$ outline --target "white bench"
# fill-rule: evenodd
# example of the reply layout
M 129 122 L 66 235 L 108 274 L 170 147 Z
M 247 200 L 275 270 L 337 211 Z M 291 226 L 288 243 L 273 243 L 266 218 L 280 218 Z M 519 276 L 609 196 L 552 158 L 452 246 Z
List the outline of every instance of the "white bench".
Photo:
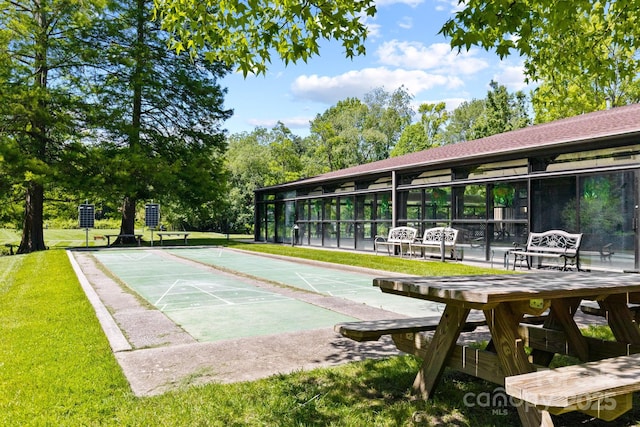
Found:
M 389 230 L 388 236 L 384 236 L 376 235 L 374 241 L 374 246 L 376 254 L 377 255 L 380 246 L 386 246 L 388 254 L 391 255 L 391 248 L 394 248 L 394 254 L 397 246 L 400 250 L 401 258 L 406 251 L 411 248 L 411 244 L 416 240 L 417 229 L 410 227 L 402 226 L 404 227 L 394 227 Z
M 580 270 L 579 252 L 582 234 L 574 234 L 559 230 L 550 230 L 541 233 L 533 232 L 529 233 L 527 244 L 525 248 L 517 247 L 507 253 L 514 255 L 514 271 L 518 261 L 522 267 L 522 261 L 526 262 L 527 269 L 531 269 L 530 258 L 534 257 L 543 258 L 554 258 L 563 260 L 562 270 L 566 270 L 569 265 L 575 265 L 577 270 Z M 517 243 L 513 245 L 519 246 Z
M 411 244 L 412 253 L 414 248 L 419 248 L 422 250 L 430 248 L 437 250 L 441 258 L 444 258 L 447 251 L 450 251 L 450 255 L 451 259 L 463 259 L 458 257 L 456 246 L 459 230 L 448 227 L 434 227 L 425 230 L 422 240 L 418 240 Z
M 604 420 L 611 421 L 632 408 L 632 392 L 640 390 L 640 353 L 627 356 L 620 356 L 582 364 L 544 370 L 505 378 L 505 389 L 506 393 L 540 409 L 556 415 L 573 411 L 579 411 Z

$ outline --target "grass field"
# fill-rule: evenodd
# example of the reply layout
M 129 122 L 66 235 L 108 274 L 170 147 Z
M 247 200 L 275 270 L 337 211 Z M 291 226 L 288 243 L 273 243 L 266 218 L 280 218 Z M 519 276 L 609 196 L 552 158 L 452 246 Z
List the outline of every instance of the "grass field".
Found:
M 0 256 L 0 426 L 351 426 L 516 426 L 520 424 L 513 408 L 495 412 L 481 405 L 464 406 L 465 396 L 480 396 L 495 387 L 482 381 L 447 371 L 443 382 L 434 399 L 427 402 L 412 397 L 409 392 L 419 362 L 408 356 L 354 363 L 335 368 L 275 376 L 264 380 L 227 385 L 215 384 L 195 387 L 185 384 L 180 390 L 156 397 L 140 398 L 133 396 L 95 316 L 71 268 L 64 250 L 50 250 L 27 255 Z M 604 424 L 573 415 L 558 417 L 558 425 L 615 426 L 633 426 L 640 420 L 639 402 L 635 399 L 635 409 L 612 424 Z M 387 257 L 376 257 L 398 261 L 393 270 L 405 274 L 405 260 Z M 311 254 L 296 248 L 287 248 L 309 258 Z M 324 251 L 310 250 L 322 258 L 331 256 Z M 457 264 L 447 263 L 452 272 L 458 273 Z M 245 249 L 260 248 L 265 245 L 242 245 Z M 361 263 L 371 263 L 364 254 Z M 350 254 L 351 261 L 362 255 Z

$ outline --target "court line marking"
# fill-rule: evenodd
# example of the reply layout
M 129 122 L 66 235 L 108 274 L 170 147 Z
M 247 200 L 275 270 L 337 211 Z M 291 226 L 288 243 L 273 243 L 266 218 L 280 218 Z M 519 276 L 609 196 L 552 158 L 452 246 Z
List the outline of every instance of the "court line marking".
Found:
M 299 273 L 297 271 L 295 274 L 304 282 L 314 291 L 321 294 L 324 292 L 321 292 L 317 289 Z
M 159 306 L 158 305 L 163 298 L 170 292 L 173 287 L 175 287 L 179 280 L 176 280 L 163 294 L 154 304 L 155 306 Z
M 202 293 L 203 293 L 221 301 L 227 304 L 228 305 L 234 305 L 234 303 L 224 299 L 218 296 L 211 292 L 204 290 L 199 287 L 195 285 L 188 285 Z

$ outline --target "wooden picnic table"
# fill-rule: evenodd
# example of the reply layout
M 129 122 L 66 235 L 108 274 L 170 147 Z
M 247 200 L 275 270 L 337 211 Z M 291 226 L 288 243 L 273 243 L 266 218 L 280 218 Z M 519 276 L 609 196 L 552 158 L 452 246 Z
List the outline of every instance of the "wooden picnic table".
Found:
M 405 339 L 399 335 L 392 336 L 399 349 L 421 356 L 424 360 L 414 382 L 414 389 L 426 399 L 432 396 L 446 366 L 503 385 L 506 377 L 532 372 L 541 366 L 548 366 L 555 353 L 572 354 L 584 362 L 633 353 L 640 353 L 640 331 L 627 308 L 627 303 L 640 301 L 640 275 L 631 273 L 546 272 L 522 275 L 501 275 L 434 277 L 378 278 L 373 281 L 383 292 L 444 303 L 446 306 L 432 338 L 418 348 L 417 340 Z M 607 320 L 617 341 L 605 341 L 588 338 L 582 335 L 573 317 L 582 300 L 597 301 L 607 312 Z M 456 342 L 471 310 L 482 310 L 492 337 L 486 350 L 462 349 Z M 523 426 L 552 426 L 553 422 L 547 411 L 519 404 L 517 408 Z M 546 313 L 543 328 L 537 328 L 522 322 L 526 315 L 539 316 Z M 534 348 L 530 359 L 525 352 L 525 345 Z

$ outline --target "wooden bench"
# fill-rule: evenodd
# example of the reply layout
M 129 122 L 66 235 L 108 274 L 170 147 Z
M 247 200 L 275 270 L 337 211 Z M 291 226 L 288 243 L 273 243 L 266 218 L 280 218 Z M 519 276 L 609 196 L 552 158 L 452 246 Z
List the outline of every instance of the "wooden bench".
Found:
M 600 305 L 595 301 L 583 301 L 580 305 L 580 310 L 585 314 L 587 314 L 606 318 L 607 316 L 606 310 L 600 307 Z M 627 304 L 628 308 L 632 315 L 636 324 L 640 325 L 640 304 Z
M 138 246 L 141 246 L 141 242 L 142 234 L 105 234 L 107 235 L 103 236 L 107 238 L 107 247 L 111 247 L 111 238 L 115 237 L 116 239 L 120 237 L 132 237 L 136 239 Z M 115 240 L 114 243 L 115 245 Z
M 417 229 L 410 227 L 402 226 L 404 227 L 394 227 L 389 230 L 388 236 L 384 236 L 376 235 L 374 241 L 374 247 L 377 256 L 379 246 L 386 246 L 388 254 L 391 255 L 391 248 L 394 248 L 394 253 L 397 246 L 400 251 L 401 258 L 406 251 L 411 248 L 411 244 L 415 241 L 417 233 Z
M 366 341 L 375 341 L 384 335 L 390 335 L 434 331 L 437 327 L 440 320 L 440 316 L 434 316 L 430 317 L 390 319 L 367 321 L 347 322 L 334 325 L 334 331 L 346 337 L 359 342 Z M 466 321 L 463 332 L 470 332 L 474 330 L 479 326 L 487 325 L 484 319 Z
M 631 355 L 615 357 L 588 363 L 544 370 L 505 378 L 505 389 L 506 393 L 531 405 L 555 415 L 573 411 L 579 411 L 604 420 L 611 421 L 632 408 L 632 392 L 640 390 L 640 353 Z
M 447 251 L 449 251 L 451 259 L 463 259 L 457 255 L 456 244 L 459 230 L 447 227 L 434 227 L 425 230 L 422 240 L 418 240 L 411 244 L 411 249 L 413 253 L 413 248 L 419 248 L 422 250 L 430 248 L 437 249 L 441 258 L 444 258 Z M 422 254 L 426 256 L 426 251 Z
M 533 257 L 538 257 L 540 267 L 542 258 L 554 258 L 563 260 L 562 270 L 566 270 L 569 265 L 575 265 L 576 269 L 580 270 L 579 252 L 582 234 L 574 234 L 559 230 L 550 230 L 541 233 L 533 232 L 529 233 L 527 243 L 525 247 L 521 247 L 517 242 L 513 244 L 517 247 L 507 253 L 514 255 L 514 271 L 518 262 L 522 265 L 522 261 L 526 262 L 527 268 L 531 268 L 529 259 Z
M 190 233 L 186 232 L 158 232 L 156 233 L 160 238 L 160 245 L 164 244 L 163 243 L 163 237 L 168 236 L 182 236 L 184 240 L 184 244 L 187 245 L 188 243 L 187 239 Z

